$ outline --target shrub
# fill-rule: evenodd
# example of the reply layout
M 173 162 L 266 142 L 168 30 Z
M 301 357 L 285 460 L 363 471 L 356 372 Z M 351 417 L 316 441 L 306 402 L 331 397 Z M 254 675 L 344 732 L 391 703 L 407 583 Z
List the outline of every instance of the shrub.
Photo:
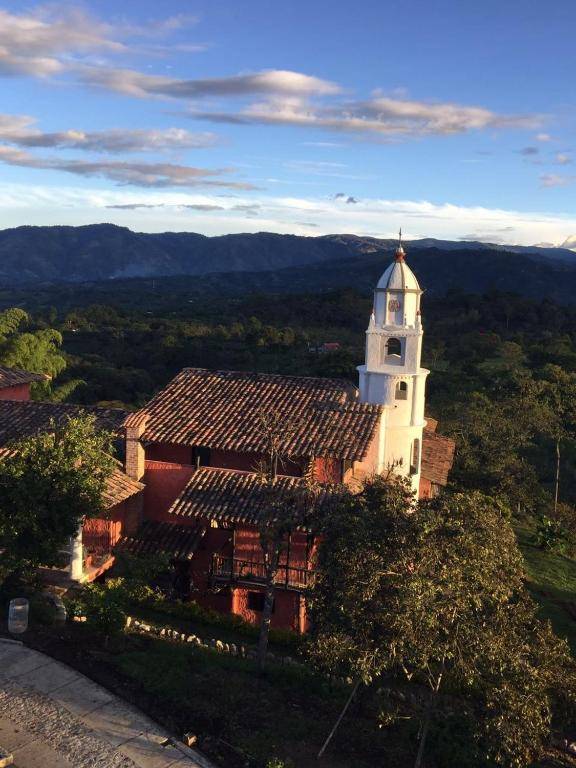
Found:
M 87 585 L 79 596 L 78 601 L 73 610 L 84 614 L 88 624 L 92 625 L 94 629 L 106 637 L 116 635 L 124 630 L 129 609 L 130 593 L 123 578 L 109 580 L 102 584 L 94 583 Z
M 566 546 L 568 539 L 568 533 L 559 521 L 551 518 L 543 514 L 536 529 L 535 543 L 540 549 L 544 549 L 552 551 L 562 551 Z
M 256 641 L 259 631 L 259 627 L 246 621 L 239 616 L 231 614 L 223 614 L 215 610 L 203 607 L 194 601 L 184 602 L 177 600 L 167 600 L 157 592 L 150 591 L 150 593 L 142 599 L 136 601 L 141 606 L 170 617 L 185 621 L 191 621 L 236 632 Z M 270 638 L 273 643 L 297 650 L 303 642 L 302 637 L 296 632 L 289 630 L 271 629 Z

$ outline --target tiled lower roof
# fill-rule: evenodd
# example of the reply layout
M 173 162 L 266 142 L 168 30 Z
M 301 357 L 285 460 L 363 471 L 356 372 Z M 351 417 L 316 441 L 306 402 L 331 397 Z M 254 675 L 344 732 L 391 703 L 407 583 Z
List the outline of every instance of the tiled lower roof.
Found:
M 437 485 L 445 486 L 448 481 L 448 477 L 453 464 L 455 449 L 455 442 L 450 438 L 440 435 L 432 430 L 425 429 L 423 435 L 421 469 L 421 473 L 424 478 Z
M 57 424 L 63 424 L 66 419 L 84 414 L 90 414 L 96 416 L 96 428 L 117 432 L 127 415 L 126 411 L 118 409 L 57 403 L 49 403 L 33 401 L 20 401 L 0 400 L 0 446 L 19 439 L 37 434 L 49 430 L 52 420 Z
M 16 386 L 16 385 L 48 380 L 50 377 L 44 374 L 39 374 L 19 369 L 4 366 L 0 366 L 0 389 L 8 387 Z
M 120 468 L 115 468 L 106 483 L 106 486 L 103 494 L 103 498 L 108 508 L 115 506 L 127 500 L 144 489 L 144 484 L 127 476 Z
M 167 554 L 178 560 L 191 560 L 207 529 L 201 524 L 189 526 L 157 521 L 147 520 L 142 525 L 136 534 L 132 536 L 122 536 L 115 547 L 115 551 L 135 555 L 152 555 L 158 553 Z
M 222 522 L 239 523 L 254 525 L 258 523 L 264 508 L 266 494 L 259 476 L 255 473 L 205 467 L 201 467 L 194 472 L 186 486 L 172 505 L 169 512 L 176 519 L 180 517 L 209 519 Z M 287 476 L 279 476 L 276 481 L 279 492 L 287 494 L 299 488 L 304 488 L 305 482 L 302 478 Z M 319 503 L 324 504 L 332 494 L 330 487 L 325 487 L 321 492 Z
M 189 368 L 182 371 L 141 410 L 148 417 L 143 438 L 151 442 L 210 447 L 214 449 L 250 453 L 261 453 L 266 449 L 267 439 L 260 423 L 261 414 L 273 412 L 283 415 L 288 426 L 282 440 L 281 451 L 286 457 L 330 457 L 353 460 L 364 458 L 377 429 L 382 410 L 380 406 L 356 402 L 357 392 L 348 382 L 339 380 L 227 371 L 213 371 Z
M 144 484 L 132 479 L 125 474 L 120 467 L 114 469 L 111 475 L 107 480 L 103 495 L 107 510 L 127 500 L 144 489 Z M 17 453 L 14 449 L 6 447 L 0 447 L 0 461 Z

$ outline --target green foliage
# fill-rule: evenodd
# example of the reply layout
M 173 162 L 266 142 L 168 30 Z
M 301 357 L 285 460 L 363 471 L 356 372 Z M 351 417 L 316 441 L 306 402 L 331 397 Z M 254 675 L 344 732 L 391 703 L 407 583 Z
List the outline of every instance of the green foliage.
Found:
M 124 630 L 129 612 L 130 598 L 130 592 L 123 578 L 107 579 L 103 584 L 93 583 L 85 587 L 78 601 L 76 609 L 85 615 L 88 624 L 105 637 L 117 635 Z
M 538 547 L 542 549 L 554 551 L 562 551 L 566 544 L 568 538 L 568 534 L 559 521 L 551 518 L 545 515 L 542 515 L 537 526 L 536 531 L 535 542 Z
M 21 331 L 22 326 L 30 325 L 30 318 L 26 312 L 18 308 L 11 308 L 0 313 L 0 361 L 4 365 L 38 373 L 45 373 L 55 377 L 66 367 L 66 361 L 59 351 L 62 344 L 62 336 L 58 331 L 48 328 L 25 332 Z
M 258 637 L 259 631 L 258 627 L 244 620 L 240 616 L 233 614 L 225 614 L 208 608 L 204 608 L 194 601 L 167 600 L 159 592 L 155 592 L 136 602 L 141 606 L 162 615 L 168 616 L 181 621 L 214 627 L 243 636 L 252 641 Z M 302 636 L 293 631 L 271 628 L 270 633 L 270 641 L 276 645 L 285 647 L 295 651 L 302 647 Z
M 104 636 L 118 635 L 126 626 L 126 620 L 134 604 L 151 602 L 158 599 L 158 594 L 148 583 L 166 567 L 166 558 L 159 556 L 150 560 L 131 556 L 122 556 L 119 569 L 123 576 L 111 578 L 102 583 L 92 583 L 84 587 L 74 600 L 71 609 L 75 615 L 84 615 L 88 623 Z
M 70 419 L 62 425 L 53 424 L 51 431 L 13 443 L 13 453 L 0 461 L 0 549 L 4 550 L 2 565 L 4 576 L 14 570 L 41 565 L 57 564 L 59 552 L 76 533 L 84 515 L 98 516 L 104 512 L 103 491 L 114 464 L 111 454 L 111 436 L 94 430 L 94 417 L 86 416 Z
M 494 498 L 475 492 L 449 494 L 412 505 L 405 486 L 378 478 L 366 485 L 360 496 L 347 495 L 326 522 L 320 553 L 320 573 L 312 603 L 313 637 L 311 657 L 325 669 L 369 682 L 385 676 L 392 689 L 408 685 L 409 695 L 388 698 L 387 722 L 414 716 L 423 723 L 422 740 L 430 723 L 442 722 L 456 703 L 473 735 L 471 752 L 489 763 L 510 766 L 527 766 L 539 753 L 549 737 L 552 722 L 566 724 L 576 702 L 576 668 L 564 643 L 554 636 L 549 626 L 538 619 L 536 608 L 524 589 L 522 561 L 505 507 Z

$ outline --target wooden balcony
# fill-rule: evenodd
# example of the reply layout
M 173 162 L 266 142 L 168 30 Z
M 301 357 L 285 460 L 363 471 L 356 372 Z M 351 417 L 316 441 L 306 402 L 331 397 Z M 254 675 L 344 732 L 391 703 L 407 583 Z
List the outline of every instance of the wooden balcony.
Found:
M 214 583 L 233 583 L 264 586 L 266 579 L 265 568 L 262 562 L 244 560 L 237 558 L 223 557 L 215 554 L 212 561 L 211 574 Z M 275 585 L 280 588 L 301 591 L 310 588 L 313 584 L 315 572 L 307 569 L 281 565 L 276 575 Z

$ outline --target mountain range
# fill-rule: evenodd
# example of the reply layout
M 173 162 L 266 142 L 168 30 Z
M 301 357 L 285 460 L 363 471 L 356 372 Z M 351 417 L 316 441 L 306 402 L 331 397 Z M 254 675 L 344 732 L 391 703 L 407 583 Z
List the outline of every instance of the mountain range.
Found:
M 20 289 L 26 291 L 59 286 L 59 296 L 80 297 L 81 292 L 105 303 L 108 297 L 130 294 L 132 300 L 153 287 L 157 298 L 159 291 L 182 297 L 221 294 L 314 292 L 351 287 L 366 293 L 371 291 L 397 246 L 397 241 L 343 234 L 312 237 L 266 233 L 229 235 L 209 237 L 194 233 L 142 234 L 114 225 L 101 224 L 76 227 L 21 227 L 0 231 L 0 283 L 8 298 Z M 423 239 L 406 242 L 407 258 L 424 288 L 433 295 L 442 295 L 451 289 L 477 293 L 493 290 L 513 292 L 534 298 L 550 298 L 565 304 L 576 303 L 576 253 L 566 248 L 507 246 L 470 241 L 462 242 Z
M 75 227 L 62 226 L 40 227 L 26 226 L 0 231 L 0 281 L 3 285 L 34 283 L 86 282 L 138 277 L 153 277 L 183 275 L 207 275 L 211 273 L 261 272 L 350 260 L 362 261 L 373 256 L 385 260 L 396 247 L 396 241 L 349 235 L 332 235 L 309 237 L 268 233 L 238 234 L 209 237 L 195 233 L 136 233 L 126 228 L 108 224 L 98 224 Z M 477 242 L 456 242 L 425 239 L 411 241 L 405 245 L 413 256 L 430 250 L 445 252 L 452 263 L 465 252 L 515 254 L 537 261 L 555 261 L 576 266 L 576 254 L 569 249 L 491 245 Z

